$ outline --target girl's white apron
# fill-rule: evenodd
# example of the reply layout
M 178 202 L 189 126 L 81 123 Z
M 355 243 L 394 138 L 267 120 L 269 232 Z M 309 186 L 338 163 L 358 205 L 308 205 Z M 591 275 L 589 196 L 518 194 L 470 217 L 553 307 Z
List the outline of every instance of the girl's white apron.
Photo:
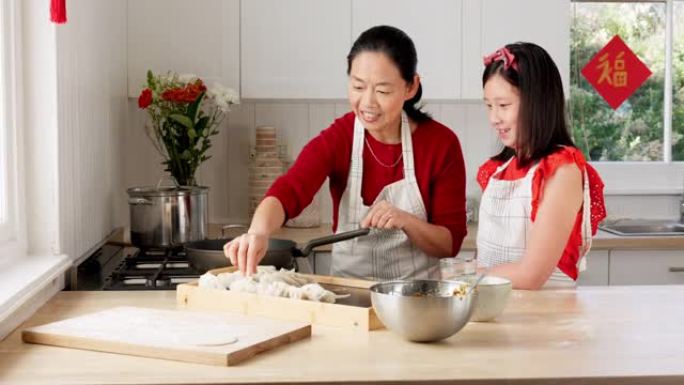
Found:
M 481 198 L 477 238 L 477 255 L 478 265 L 486 267 L 519 261 L 523 256 L 527 245 L 527 241 L 532 224 L 531 218 L 532 204 L 532 180 L 538 164 L 533 165 L 523 178 L 516 180 L 502 180 L 497 178 L 509 164 L 512 159 L 498 167 L 490 178 Z M 579 272 L 586 269 L 585 255 L 589 250 L 591 245 L 590 198 L 587 172 L 584 170 L 583 196 L 582 243 L 578 265 Z M 575 287 L 575 281 L 556 267 L 544 287 Z
M 331 271 L 333 275 L 382 280 L 416 278 L 429 279 L 439 279 L 439 260 L 428 256 L 412 244 L 407 235 L 401 230 L 372 230 L 369 235 L 333 244 Z M 415 176 L 411 131 L 406 116 L 402 113 L 401 134 L 404 178 L 384 187 L 373 203 L 385 200 L 397 208 L 405 211 L 423 220 L 427 220 L 427 214 Z M 365 129 L 357 117 L 354 125 L 353 144 L 351 159 L 351 165 L 346 188 L 340 201 L 337 232 L 349 231 L 357 228 L 371 207 L 365 206 L 361 196 L 363 161 L 363 152 Z

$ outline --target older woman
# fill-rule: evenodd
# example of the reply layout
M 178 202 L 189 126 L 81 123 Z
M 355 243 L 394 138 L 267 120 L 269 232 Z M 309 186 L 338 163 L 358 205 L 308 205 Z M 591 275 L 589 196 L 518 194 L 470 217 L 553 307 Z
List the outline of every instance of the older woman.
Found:
M 333 201 L 333 229 L 339 232 L 362 227 L 377 229 L 366 236 L 333 245 L 332 273 L 336 275 L 382 279 L 418 277 L 439 278 L 439 258 L 456 255 L 466 234 L 465 203 L 465 169 L 460 143 L 453 132 L 416 107 L 423 91 L 416 70 L 417 58 L 413 42 L 403 31 L 387 26 L 378 26 L 361 33 L 348 54 L 348 98 L 352 111 L 339 118 L 306 145 L 292 167 L 272 185 L 256 211 L 248 232 L 224 246 L 225 253 L 232 263 L 248 274 L 255 271 L 256 266 L 265 254 L 270 234 L 281 226 L 286 219 L 298 215 L 310 202 L 326 178 L 330 178 L 330 190 Z

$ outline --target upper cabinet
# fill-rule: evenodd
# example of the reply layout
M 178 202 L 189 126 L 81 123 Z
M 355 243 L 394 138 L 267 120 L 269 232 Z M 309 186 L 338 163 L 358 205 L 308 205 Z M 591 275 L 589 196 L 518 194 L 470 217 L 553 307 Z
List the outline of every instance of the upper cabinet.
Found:
M 353 40 L 365 30 L 375 25 L 390 25 L 400 28 L 412 38 L 416 47 L 418 58 L 418 71 L 423 85 L 423 97 L 427 99 L 457 99 L 461 97 L 461 70 L 462 38 L 461 24 L 462 16 L 462 0 L 429 0 L 425 1 L 403 0 L 352 0 L 352 24 Z
M 507 44 L 520 41 L 532 42 L 541 46 L 549 52 L 560 71 L 566 96 L 569 95 L 570 0 L 464 0 L 463 36 L 465 45 L 463 58 L 464 84 L 462 98 L 467 99 L 482 99 L 481 79 L 483 67 L 482 57 Z
M 146 70 L 192 73 L 202 76 L 207 82 L 216 81 L 240 91 L 242 99 L 345 99 L 347 94 L 346 57 L 353 42 L 361 32 L 372 26 L 383 24 L 393 25 L 405 31 L 415 41 L 418 57 L 418 71 L 423 83 L 424 98 L 435 100 L 482 99 L 482 57 L 507 43 L 519 41 L 535 42 L 548 50 L 559 67 L 567 95 L 569 82 L 570 2 L 564 0 L 269 0 L 128 0 L 128 80 L 130 97 L 137 96 L 144 82 Z
M 240 89 L 240 73 L 239 68 L 240 0 L 205 0 L 197 1 L 175 0 L 128 0 L 128 92 L 130 97 L 137 97 L 145 82 L 147 69 L 157 72 L 173 71 L 182 74 L 192 73 L 202 77 L 207 83 L 218 82 L 237 91 Z
M 247 0 L 241 2 L 241 64 L 242 96 L 246 98 L 300 98 L 309 99 L 346 98 L 346 56 L 351 44 L 351 0 Z

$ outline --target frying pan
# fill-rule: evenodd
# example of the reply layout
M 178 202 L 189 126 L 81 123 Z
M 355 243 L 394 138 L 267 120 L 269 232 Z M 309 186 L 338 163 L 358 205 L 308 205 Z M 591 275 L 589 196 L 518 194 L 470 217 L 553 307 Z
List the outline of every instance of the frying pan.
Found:
M 335 234 L 328 236 L 313 239 L 304 245 L 301 249 L 297 248 L 296 242 L 290 240 L 271 238 L 269 241 L 268 248 L 264 258 L 260 261 L 259 265 L 272 265 L 278 268 L 285 268 L 290 269 L 296 266 L 294 257 L 304 257 L 310 254 L 315 247 L 338 242 L 369 234 L 370 229 L 364 228 Z M 223 251 L 223 246 L 234 238 L 224 238 L 222 239 L 217 239 L 188 242 L 184 244 L 185 251 L 191 266 L 202 273 L 208 270 L 222 267 L 231 266 L 230 260 L 225 255 Z

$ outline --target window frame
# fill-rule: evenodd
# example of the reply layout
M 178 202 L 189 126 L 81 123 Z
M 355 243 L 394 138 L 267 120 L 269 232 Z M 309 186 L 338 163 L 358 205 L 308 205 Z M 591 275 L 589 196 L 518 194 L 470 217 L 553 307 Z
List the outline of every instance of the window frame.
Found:
M 0 140 L 0 167 L 4 168 L 4 174 L 0 174 L 3 192 L 6 196 L 4 207 L 7 219 L 4 223 L 0 223 L 0 262 L 8 260 L 26 254 L 27 248 L 26 241 L 24 200 L 23 195 L 23 138 L 21 130 L 23 118 L 21 84 L 22 75 L 21 68 L 21 41 L 20 36 L 21 27 L 20 0 L 10 0 L 0 2 L 0 51 L 0 90 L 3 94 L 0 101 L 3 114 L 0 115 L 3 125 L 8 129 L 4 132 L 0 131 L 3 136 Z
M 684 2 L 684 0 L 571 0 L 571 3 L 664 3 L 666 8 L 665 43 L 665 62 L 663 106 L 663 160 L 648 162 L 618 161 L 591 161 L 591 165 L 601 174 L 606 186 L 605 193 L 613 195 L 666 195 L 681 194 L 684 190 L 684 161 L 672 161 L 672 109 L 673 105 L 672 94 L 672 69 L 674 1 Z M 635 181 L 639 181 L 639 185 L 635 185 Z

